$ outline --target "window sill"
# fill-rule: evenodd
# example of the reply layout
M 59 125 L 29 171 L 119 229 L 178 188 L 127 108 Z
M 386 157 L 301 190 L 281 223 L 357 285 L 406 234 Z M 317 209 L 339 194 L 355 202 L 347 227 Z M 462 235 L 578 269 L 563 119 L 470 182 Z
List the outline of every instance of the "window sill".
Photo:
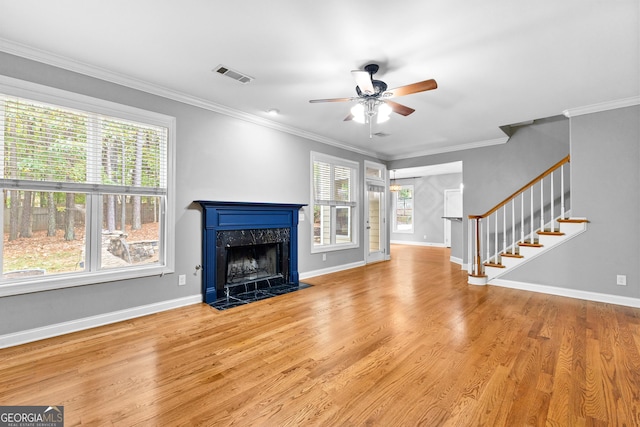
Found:
M 350 249 L 355 249 L 360 247 L 360 245 L 358 244 L 343 244 L 341 245 L 327 245 L 319 247 L 316 247 L 312 246 L 311 251 L 312 254 L 317 253 L 323 253 L 343 250 Z
M 134 269 L 120 270 L 118 271 L 114 270 L 96 273 L 65 275 L 64 274 L 47 276 L 40 276 L 35 279 L 31 278 L 18 281 L 7 282 L 0 284 L 0 297 L 25 294 L 46 291 L 111 282 L 116 281 L 162 275 L 175 272 L 171 269 L 164 266 L 150 266 Z

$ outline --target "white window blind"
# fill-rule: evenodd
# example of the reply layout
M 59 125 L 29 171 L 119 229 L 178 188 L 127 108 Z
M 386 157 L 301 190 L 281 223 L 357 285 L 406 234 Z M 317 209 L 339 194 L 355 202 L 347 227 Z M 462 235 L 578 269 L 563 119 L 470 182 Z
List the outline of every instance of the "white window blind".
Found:
M 332 206 L 356 206 L 354 194 L 353 179 L 355 169 L 351 167 L 342 166 L 320 161 L 314 161 L 314 199 L 316 204 L 320 204 Z
M 358 187 L 358 163 L 318 153 L 312 153 L 312 204 L 313 218 L 312 237 L 313 241 L 312 252 L 325 251 L 358 247 L 358 211 L 357 207 Z
M 4 296 L 157 275 L 173 271 L 175 250 L 173 222 L 174 190 L 173 165 L 175 130 L 175 118 L 146 110 L 0 76 L 0 185 L 4 203 L 0 209 L 4 238 L 0 243 L 0 297 Z M 36 252 L 47 256 L 31 256 Z
M 6 188 L 64 186 L 67 190 L 124 192 L 130 194 L 165 194 L 167 183 L 167 129 L 112 117 L 2 95 L 4 127 L 3 152 L 4 161 L 0 167 L 4 167 L 0 185 Z

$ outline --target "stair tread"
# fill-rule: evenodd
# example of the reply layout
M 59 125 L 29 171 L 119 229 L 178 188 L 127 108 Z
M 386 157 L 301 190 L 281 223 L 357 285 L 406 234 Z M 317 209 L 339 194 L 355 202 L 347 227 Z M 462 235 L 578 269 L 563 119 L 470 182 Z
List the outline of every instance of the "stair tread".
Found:
M 518 244 L 519 246 L 534 247 L 542 247 L 545 246 L 539 243 L 523 242 L 519 242 Z
M 503 257 L 519 258 L 523 258 L 525 257 L 517 253 L 515 254 L 510 253 L 506 252 L 508 253 L 501 253 L 500 255 Z
M 483 266 L 488 267 L 503 268 L 507 268 L 505 266 L 501 264 L 498 264 L 487 262 L 483 264 L 485 265 Z
M 548 235 L 557 236 L 561 236 L 565 235 L 565 233 L 558 231 L 554 231 L 540 230 L 536 232 L 539 235 Z
M 590 222 L 586 219 L 578 218 L 568 218 L 564 219 L 558 219 L 557 222 L 562 223 L 585 223 Z

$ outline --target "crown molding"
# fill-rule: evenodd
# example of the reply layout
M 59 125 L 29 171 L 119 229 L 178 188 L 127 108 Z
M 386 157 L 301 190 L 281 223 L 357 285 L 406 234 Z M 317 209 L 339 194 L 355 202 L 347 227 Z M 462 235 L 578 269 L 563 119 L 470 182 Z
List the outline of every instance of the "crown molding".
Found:
M 280 131 L 335 147 L 379 159 L 381 154 L 351 146 L 343 142 L 279 123 L 200 98 L 147 82 L 133 77 L 81 62 L 69 58 L 0 38 L 0 51 L 10 54 L 102 80 L 197 107 L 263 126 L 271 129 Z
M 640 96 L 631 97 L 622 99 L 604 102 L 576 108 L 564 110 L 563 115 L 568 118 L 605 111 L 637 105 L 640 104 Z
M 395 160 L 399 160 L 418 157 L 445 153 L 465 150 L 490 146 L 504 144 L 509 140 L 508 136 L 499 138 L 479 141 L 451 146 L 435 148 L 413 153 L 406 155 L 390 156 L 383 159 L 388 161 Z

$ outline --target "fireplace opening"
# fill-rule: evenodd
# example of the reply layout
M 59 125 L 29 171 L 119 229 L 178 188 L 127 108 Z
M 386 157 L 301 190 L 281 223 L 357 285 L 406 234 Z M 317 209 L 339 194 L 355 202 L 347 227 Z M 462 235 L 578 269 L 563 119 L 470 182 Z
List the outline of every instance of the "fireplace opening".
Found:
M 227 248 L 227 271 L 225 284 L 229 287 L 250 282 L 280 278 L 283 278 L 281 265 L 282 251 L 282 243 L 275 243 L 273 244 L 263 244 L 244 246 L 231 247 Z

